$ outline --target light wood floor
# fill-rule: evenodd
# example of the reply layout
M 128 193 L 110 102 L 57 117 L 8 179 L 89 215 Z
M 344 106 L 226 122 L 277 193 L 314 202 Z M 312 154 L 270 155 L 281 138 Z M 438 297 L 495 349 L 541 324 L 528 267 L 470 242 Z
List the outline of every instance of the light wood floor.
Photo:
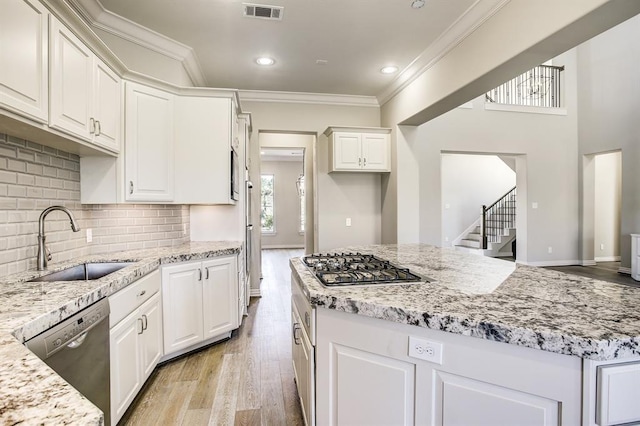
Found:
M 245 317 L 242 327 L 234 332 L 231 339 L 196 353 L 158 367 L 119 424 L 136 425 L 304 425 L 293 376 L 291 346 L 290 300 L 290 272 L 288 258 L 303 255 L 303 250 L 264 250 L 262 261 L 264 278 L 261 285 L 262 298 L 252 298 L 249 310 L 249 317 Z

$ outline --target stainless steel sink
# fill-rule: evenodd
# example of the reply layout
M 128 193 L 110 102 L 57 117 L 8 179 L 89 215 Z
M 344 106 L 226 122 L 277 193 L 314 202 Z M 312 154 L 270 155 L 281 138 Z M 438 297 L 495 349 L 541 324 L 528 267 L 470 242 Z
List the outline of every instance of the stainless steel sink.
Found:
M 136 262 L 89 262 L 49 274 L 30 280 L 28 282 L 43 282 L 66 281 L 96 280 L 130 265 Z

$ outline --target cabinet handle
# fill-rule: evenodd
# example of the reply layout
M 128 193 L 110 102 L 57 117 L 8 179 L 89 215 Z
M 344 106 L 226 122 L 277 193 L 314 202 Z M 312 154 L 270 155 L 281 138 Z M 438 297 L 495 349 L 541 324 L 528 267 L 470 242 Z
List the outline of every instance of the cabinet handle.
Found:
M 90 134 L 94 134 L 96 129 L 95 122 L 94 118 L 90 118 Z
M 361 158 L 359 158 L 358 161 L 358 165 L 361 166 Z
M 133 181 L 130 181 L 129 186 L 129 193 L 133 195 L 134 187 Z
M 143 334 L 144 329 L 142 319 L 140 318 L 138 318 L 138 322 L 140 325 L 140 331 L 139 329 L 138 334 Z
M 146 290 L 142 290 L 138 295 L 138 297 L 140 297 L 146 294 Z
M 148 327 L 148 322 L 147 317 L 144 313 L 142 316 L 143 322 L 143 331 L 147 329 Z
M 294 323 L 293 326 L 293 331 L 292 329 L 294 343 L 297 345 L 300 345 L 300 339 L 297 333 L 300 329 L 300 325 L 298 323 Z
M 101 126 L 100 121 L 96 121 L 96 129 L 95 134 L 96 136 L 100 136 L 101 132 Z
M 366 167 L 366 158 L 364 158 L 363 161 L 363 167 Z
M 206 272 L 205 279 L 208 280 L 209 278 L 209 267 L 207 267 L 205 268 Z
M 202 269 L 199 269 L 199 277 L 198 281 L 202 281 L 203 276 L 202 271 Z

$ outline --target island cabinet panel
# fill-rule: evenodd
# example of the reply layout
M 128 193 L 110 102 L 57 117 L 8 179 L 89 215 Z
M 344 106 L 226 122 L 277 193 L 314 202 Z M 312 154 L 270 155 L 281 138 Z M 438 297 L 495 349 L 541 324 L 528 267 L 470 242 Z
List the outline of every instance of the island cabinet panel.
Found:
M 316 380 L 316 423 L 324 425 L 353 424 L 375 424 L 375 419 L 385 419 L 385 424 L 422 425 L 456 425 L 501 424 L 536 425 L 581 424 L 582 362 L 580 358 L 419 327 L 329 309 L 317 308 Z M 442 344 L 442 363 L 435 363 L 409 356 L 409 336 Z
M 0 80 L 0 106 L 42 123 L 47 122 L 48 116 L 48 22 L 49 14 L 45 6 L 36 0 L 3 0 L 0 16 Z
M 615 365 L 605 365 L 597 368 L 597 414 L 599 426 L 619 425 L 629 423 L 637 424 L 640 420 L 640 362 Z

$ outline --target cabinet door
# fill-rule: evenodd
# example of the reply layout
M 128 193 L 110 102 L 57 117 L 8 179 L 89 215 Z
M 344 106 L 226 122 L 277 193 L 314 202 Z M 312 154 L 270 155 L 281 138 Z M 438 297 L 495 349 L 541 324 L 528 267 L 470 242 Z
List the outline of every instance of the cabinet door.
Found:
M 294 375 L 297 387 L 304 419 L 306 424 L 310 426 L 315 425 L 315 418 L 314 414 L 315 406 L 315 387 L 314 383 L 315 365 L 315 360 L 313 347 L 310 342 L 302 325 L 302 321 L 293 302 L 292 304 L 292 352 Z
M 46 8 L 37 0 L 2 0 L 2 11 L 0 15 L 0 69 L 0 105 L 40 122 L 47 122 L 48 114 L 48 20 L 49 14 Z
M 390 171 L 390 146 L 388 134 L 362 134 L 362 144 L 363 170 L 378 171 Z
M 559 402 L 516 390 L 472 379 L 443 372 L 436 372 L 436 396 L 435 407 L 441 407 L 442 411 L 436 410 L 435 424 L 446 426 L 461 426 L 477 424 L 482 425 L 530 425 L 549 426 L 558 424 Z
M 360 170 L 362 162 L 361 151 L 361 135 L 358 133 L 333 133 L 333 170 Z
M 214 259 L 203 262 L 203 267 L 205 278 L 203 289 L 203 296 L 204 338 L 206 339 L 214 337 L 237 328 L 237 315 L 238 303 L 236 261 L 235 256 Z
M 162 294 L 164 337 L 164 354 L 169 354 L 203 341 L 202 278 L 201 263 L 189 263 L 164 267 L 162 271 Z
M 156 366 L 163 353 L 163 337 L 162 316 L 161 301 L 160 293 L 157 293 L 152 297 L 139 308 L 139 316 L 142 320 L 143 332 L 140 336 L 141 344 L 140 343 L 141 359 L 141 382 L 144 383 Z
M 87 140 L 91 140 L 93 131 L 90 120 L 91 116 L 93 80 L 93 68 L 94 55 L 73 33 L 57 20 L 52 18 L 51 31 L 52 48 L 50 81 L 51 89 L 51 105 L 49 121 L 50 126 Z
M 127 82 L 125 100 L 126 104 L 125 129 L 125 175 L 126 193 L 125 200 L 130 201 L 173 201 L 174 178 L 173 153 L 173 107 L 174 97 L 169 93 L 133 83 Z
M 111 419 L 113 424 L 117 423 L 135 397 L 141 386 L 141 379 L 139 336 L 142 332 L 142 324 L 137 309 L 110 330 L 110 354 L 111 408 Z
M 175 202 L 186 204 L 231 204 L 230 193 L 231 177 L 230 158 L 231 120 L 230 114 L 231 100 L 224 98 L 188 97 L 176 97 L 175 112 L 175 147 Z
M 343 425 L 341 424 L 358 425 L 385 424 L 390 425 L 414 425 L 415 365 L 411 363 L 333 343 L 330 347 L 330 371 L 326 373 L 334 379 L 329 384 L 330 413 L 323 413 L 325 420 L 318 419 L 318 424 Z
M 120 147 L 121 117 L 121 79 L 105 64 L 97 58 L 95 58 L 94 77 L 94 94 L 93 117 L 95 121 L 94 142 L 115 151 L 119 151 Z

